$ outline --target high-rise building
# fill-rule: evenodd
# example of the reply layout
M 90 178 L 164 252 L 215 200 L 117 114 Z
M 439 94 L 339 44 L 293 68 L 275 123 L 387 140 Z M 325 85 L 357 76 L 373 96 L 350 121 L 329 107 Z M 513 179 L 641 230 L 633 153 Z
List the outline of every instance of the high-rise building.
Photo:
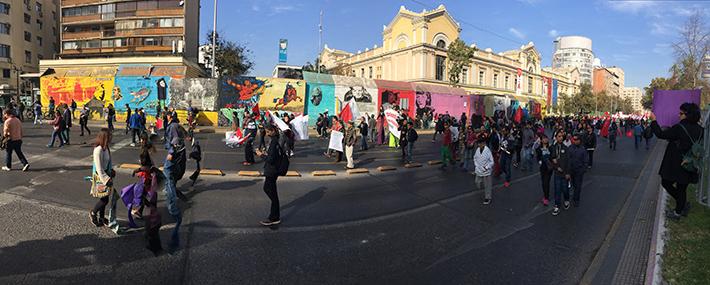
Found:
M 132 56 L 150 56 L 179 54 L 190 60 L 196 62 L 198 57 L 199 25 L 199 1 L 158 0 L 138 1 L 119 0 L 115 1 L 97 0 L 62 0 L 61 5 L 62 12 L 61 19 L 61 58 L 82 58 Z
M 607 68 L 602 67 L 594 69 L 593 74 L 594 82 L 593 80 L 592 89 L 594 94 L 605 92 L 609 96 L 614 97 L 618 97 L 621 95 L 620 84 L 620 79 L 619 75 L 618 75 Z
M 592 84 L 593 69 L 593 65 L 595 57 L 592 48 L 592 40 L 588 38 L 580 36 L 566 36 L 556 38 L 553 43 L 554 43 L 553 60 L 552 65 L 554 68 L 569 67 L 578 67 L 581 77 L 582 83 Z
M 613 73 L 618 76 L 618 81 L 620 90 L 623 90 L 625 87 L 625 75 L 624 71 L 621 67 L 615 66 L 607 67 L 607 69 Z
M 2 74 L 0 78 L 0 92 L 4 101 L 9 101 L 10 95 L 16 96 L 19 84 L 20 94 L 31 94 L 33 87 L 31 81 L 18 76 L 22 74 L 37 73 L 39 70 L 39 60 L 53 58 L 58 51 L 58 1 L 24 0 L 0 0 L 0 70 Z
M 642 100 L 643 94 L 641 89 L 637 87 L 626 87 L 622 89 L 622 98 L 629 98 L 632 104 L 632 108 L 636 111 L 642 111 L 643 107 L 641 102 Z

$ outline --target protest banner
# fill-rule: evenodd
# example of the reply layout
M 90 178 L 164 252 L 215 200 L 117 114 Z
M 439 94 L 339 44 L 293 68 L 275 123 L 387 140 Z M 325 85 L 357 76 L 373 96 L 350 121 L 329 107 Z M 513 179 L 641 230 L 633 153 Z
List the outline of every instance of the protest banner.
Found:
M 659 125 L 663 127 L 669 127 L 674 125 L 680 121 L 679 115 L 679 107 L 684 103 L 688 102 L 700 105 L 701 89 L 696 89 L 694 90 L 654 90 L 653 97 L 653 112 Z
M 340 152 L 343 152 L 343 147 L 342 143 L 344 136 L 342 132 L 337 131 L 333 130 L 330 135 L 329 148 Z
M 308 140 L 309 137 L 308 132 L 308 122 L 309 118 L 308 115 L 300 115 L 296 117 L 295 117 L 293 121 L 291 123 L 293 127 L 293 131 L 295 132 L 297 141 L 298 140 Z
M 400 138 L 400 134 L 398 120 L 399 115 L 395 110 L 391 109 L 387 109 L 384 113 L 388 124 L 389 132 L 395 136 L 398 140 Z

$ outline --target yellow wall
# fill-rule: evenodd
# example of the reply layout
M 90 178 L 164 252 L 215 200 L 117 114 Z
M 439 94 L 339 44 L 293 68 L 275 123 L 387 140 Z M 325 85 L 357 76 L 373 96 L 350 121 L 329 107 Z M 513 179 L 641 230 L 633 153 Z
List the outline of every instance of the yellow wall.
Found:
M 427 34 L 427 43 L 431 44 L 435 44 L 433 41 L 435 36 L 439 33 L 442 33 L 446 35 L 450 42 L 452 42 L 459 37 L 458 26 L 455 25 L 444 16 L 440 16 L 432 19 L 428 25 L 429 28 Z

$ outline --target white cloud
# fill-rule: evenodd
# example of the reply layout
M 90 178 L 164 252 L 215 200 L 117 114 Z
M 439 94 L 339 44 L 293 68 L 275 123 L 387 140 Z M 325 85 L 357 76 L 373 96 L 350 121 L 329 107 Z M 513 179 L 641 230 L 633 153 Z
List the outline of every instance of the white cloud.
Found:
M 508 29 L 509 33 L 518 38 L 521 39 L 521 40 L 526 38 L 526 35 L 520 31 L 512 27 Z
M 292 5 L 276 5 L 271 8 L 271 9 L 273 13 L 279 13 L 288 12 L 296 10 L 296 7 Z
M 635 14 L 641 11 L 651 8 L 656 7 L 657 3 L 652 1 L 605 1 L 606 5 L 610 8 L 616 11 L 620 12 L 631 13 Z
M 554 38 L 558 37 L 559 35 L 558 31 L 554 29 L 548 31 L 548 36 Z
M 655 53 L 661 55 L 668 55 L 672 53 L 671 45 L 666 43 L 656 43 L 653 49 L 651 50 Z
M 254 4 L 251 6 L 252 11 L 255 11 L 256 12 L 260 11 L 260 7 L 258 5 Z
M 675 35 L 676 33 L 680 28 L 676 25 L 664 22 L 657 21 L 652 23 L 651 24 L 651 33 L 655 35 Z

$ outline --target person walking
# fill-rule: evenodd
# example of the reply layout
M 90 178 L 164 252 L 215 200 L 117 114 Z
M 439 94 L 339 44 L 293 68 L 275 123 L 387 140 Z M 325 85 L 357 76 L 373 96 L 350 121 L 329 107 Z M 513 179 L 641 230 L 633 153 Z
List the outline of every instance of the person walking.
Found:
M 565 210 L 569 209 L 570 205 L 568 181 L 570 180 L 569 169 L 568 149 L 564 142 L 566 135 L 563 131 L 558 131 L 555 135 L 555 143 L 552 147 L 550 157 L 554 171 L 554 191 L 555 205 L 553 209 L 552 215 L 556 216 L 559 214 L 562 203 L 562 199 L 564 196 L 564 208 Z
M 634 141 L 635 150 L 638 150 L 639 145 L 642 141 L 643 137 L 643 128 L 641 124 L 637 121 L 633 127 L 633 131 Z
M 527 122 L 522 132 L 522 158 L 521 169 L 527 171 L 532 171 L 533 166 L 534 152 L 533 145 L 536 139 L 535 135 L 535 131 L 534 131 L 531 123 Z
M 43 117 L 42 114 L 42 105 L 39 99 L 35 101 L 34 106 L 34 114 L 35 116 L 33 124 L 36 125 L 40 124 L 41 126 Z
M 609 147 L 612 151 L 616 151 L 617 141 L 617 137 L 618 127 L 615 121 L 612 121 L 612 122 L 608 130 L 608 133 Z
M 64 104 L 64 111 L 62 116 L 64 121 L 65 127 L 63 131 L 64 138 L 65 142 L 66 145 L 70 145 L 70 129 L 72 126 L 72 114 L 70 108 L 65 105 L 67 104 Z
M 643 135 L 645 142 L 645 149 L 648 150 L 649 150 L 650 146 L 650 141 L 653 137 L 653 132 L 652 130 L 646 121 L 644 121 L 643 124 Z
M 17 117 L 20 121 L 24 121 L 25 120 L 24 116 L 26 107 L 24 103 L 25 102 L 20 101 L 17 107 L 18 107 L 18 110 Z
M 549 206 L 550 181 L 553 173 L 553 169 L 551 159 L 550 161 L 551 156 L 549 138 L 542 133 L 539 146 L 535 149 L 536 157 L 538 162 L 541 179 L 542 184 L 543 196 L 542 202 L 544 206 Z
M 588 154 L 588 164 L 587 168 L 590 169 L 592 168 L 593 164 L 594 151 L 595 151 L 597 143 L 597 136 L 593 129 L 592 125 L 586 127 L 586 132 L 582 138 L 583 138 L 583 142 L 584 146 L 585 147 Z
M 132 111 L 129 105 L 130 104 L 125 104 L 126 112 L 126 125 L 125 134 L 128 135 L 129 131 L 132 131 L 133 129 L 131 126 Z M 133 143 L 134 145 L 132 146 L 135 146 L 135 134 L 134 136 Z
M 650 126 L 655 136 L 659 139 L 663 139 L 668 141 L 661 165 L 658 173 L 661 177 L 661 184 L 666 191 L 674 198 L 676 202 L 674 210 L 668 212 L 666 216 L 671 219 L 678 220 L 682 216 L 687 216 L 690 209 L 690 203 L 687 202 L 687 195 L 686 191 L 689 184 L 693 184 L 698 183 L 699 177 L 699 173 L 687 170 L 683 165 L 692 162 L 686 160 L 684 156 L 692 150 L 693 145 L 703 139 L 704 129 L 698 123 L 701 117 L 700 108 L 695 103 L 685 103 L 680 106 L 679 114 L 680 122 L 667 129 L 661 129 L 656 120 L 652 121 Z
M 193 173 L 189 178 L 192 182 L 193 187 L 198 178 L 201 171 L 201 166 L 202 152 L 201 147 L 198 140 L 193 135 L 189 135 L 187 139 L 191 142 L 191 151 L 188 158 L 195 160 L 196 165 L 196 169 Z
M 400 133 L 399 146 L 401 149 L 401 159 L 404 164 L 408 163 L 407 162 L 407 155 L 408 139 L 407 141 L 408 125 L 406 124 L 402 124 L 400 128 Z
M 494 164 L 493 156 L 490 150 L 486 145 L 486 139 L 482 137 L 477 139 L 477 147 L 474 151 L 473 158 L 476 178 L 475 181 L 479 189 L 484 188 L 484 199 L 483 204 L 486 205 L 490 204 L 492 200 L 492 172 Z
M 114 129 L 113 123 L 115 119 L 115 110 L 112 104 L 109 104 L 107 108 L 107 121 L 108 129 L 111 131 L 115 130 Z
M 50 97 L 48 105 L 48 113 L 50 117 L 50 118 L 54 119 L 55 114 L 55 102 L 53 98 L 51 97 Z
M 136 111 L 136 112 L 132 114 L 130 118 L 128 120 L 128 126 L 126 127 L 130 128 L 132 136 L 132 142 L 129 146 L 134 147 L 136 146 L 136 140 L 137 136 L 140 140 L 140 136 L 142 131 L 145 127 L 143 124 L 143 121 L 140 112 Z
M 502 138 L 500 142 L 500 164 L 501 170 L 505 175 L 504 187 L 510 187 L 511 175 L 512 177 L 511 166 L 513 157 L 514 147 L 516 139 L 510 132 L 508 128 L 504 127 L 501 131 Z
M 46 146 L 51 149 L 54 145 L 55 140 L 58 138 L 60 143 L 59 147 L 63 147 L 65 143 L 64 136 L 63 132 L 66 127 L 66 123 L 64 119 L 63 119 L 60 111 L 56 109 L 54 119 L 52 123 L 53 127 L 53 132 L 51 138 L 52 136 L 50 143 Z
M 178 196 L 185 196 L 177 190 L 176 182 L 180 180 L 185 171 L 186 155 L 184 141 L 184 137 L 181 133 L 180 127 L 175 112 L 168 112 L 167 117 L 170 123 L 167 127 L 166 136 L 166 143 L 167 155 L 165 160 L 163 173 L 165 177 L 165 192 L 168 212 L 176 223 L 171 235 L 171 240 L 168 246 L 169 250 L 173 251 L 179 247 L 179 228 L 182 222 L 182 217 L 180 209 L 177 204 L 177 200 Z
M 478 146 L 477 143 L 477 136 L 474 130 L 472 125 L 469 125 L 466 129 L 464 140 L 464 154 L 462 160 L 464 161 L 461 163 L 462 171 L 470 171 L 469 164 L 473 161 L 473 157 Z
M 89 136 L 90 134 L 91 136 L 91 132 L 88 127 L 88 122 L 90 114 L 89 108 L 86 106 L 84 106 L 81 111 L 80 114 L 79 120 L 81 133 L 80 132 L 80 136 L 84 136 L 84 130 L 86 130 Z
M 245 124 L 246 128 L 244 135 L 248 137 L 244 146 L 245 156 L 245 160 L 242 164 L 245 166 L 249 166 L 255 163 L 254 150 L 253 146 L 255 137 L 257 133 L 256 115 L 252 114 L 252 115 L 245 118 L 246 122 Z
M 347 164 L 345 168 L 348 169 L 352 169 L 355 167 L 353 157 L 354 146 L 357 140 L 356 128 L 353 121 L 348 122 L 348 126 L 345 131 L 344 136 L 344 148 Z
M 441 165 L 440 169 L 445 171 L 448 164 L 453 164 L 452 159 L 451 150 L 452 138 L 452 134 L 450 128 L 450 124 L 449 126 L 448 122 L 443 125 L 443 138 L 441 144 L 440 150 L 442 166 Z
M 410 165 L 413 161 L 413 153 L 414 145 L 418 138 L 418 135 L 414 127 L 412 122 L 408 122 L 407 125 L 407 129 L 406 138 L 407 142 L 406 151 L 406 160 L 405 158 L 406 163 L 410 163 Z
M 267 219 L 260 222 L 263 226 L 271 226 L 281 224 L 280 215 L 280 207 L 277 189 L 277 179 L 279 175 L 278 163 L 280 159 L 286 159 L 283 152 L 278 142 L 278 132 L 274 126 L 270 125 L 265 127 L 266 129 L 266 134 L 270 139 L 269 147 L 267 153 L 264 165 L 264 172 L 265 180 L 263 189 L 271 202 L 270 213 Z
M 588 165 L 588 152 L 582 144 L 582 139 L 580 134 L 576 134 L 572 136 L 572 144 L 568 149 L 569 168 L 569 172 L 572 188 L 573 188 L 572 199 L 574 207 L 579 207 L 583 181 L 583 177 Z
M 10 171 L 12 167 L 12 154 L 14 151 L 23 165 L 22 172 L 29 170 L 29 164 L 22 151 L 22 124 L 18 118 L 13 114 L 12 110 L 6 109 L 3 113 L 3 137 L 7 138 L 5 166 L 1 169 L 5 171 Z
M 72 118 L 75 118 L 75 113 L 77 108 L 77 104 L 73 98 L 70 105 L 71 110 Z
M 96 227 L 107 226 L 115 233 L 119 235 L 122 231 L 116 218 L 116 212 L 117 202 L 120 198 L 117 192 L 114 188 L 114 182 L 115 172 L 112 167 L 110 147 L 112 136 L 109 129 L 103 128 L 99 133 L 96 139 L 95 147 L 93 153 L 92 187 L 90 194 L 95 197 L 99 198 L 93 209 L 89 213 L 91 221 Z M 110 202 L 108 219 L 105 218 L 105 208 Z

